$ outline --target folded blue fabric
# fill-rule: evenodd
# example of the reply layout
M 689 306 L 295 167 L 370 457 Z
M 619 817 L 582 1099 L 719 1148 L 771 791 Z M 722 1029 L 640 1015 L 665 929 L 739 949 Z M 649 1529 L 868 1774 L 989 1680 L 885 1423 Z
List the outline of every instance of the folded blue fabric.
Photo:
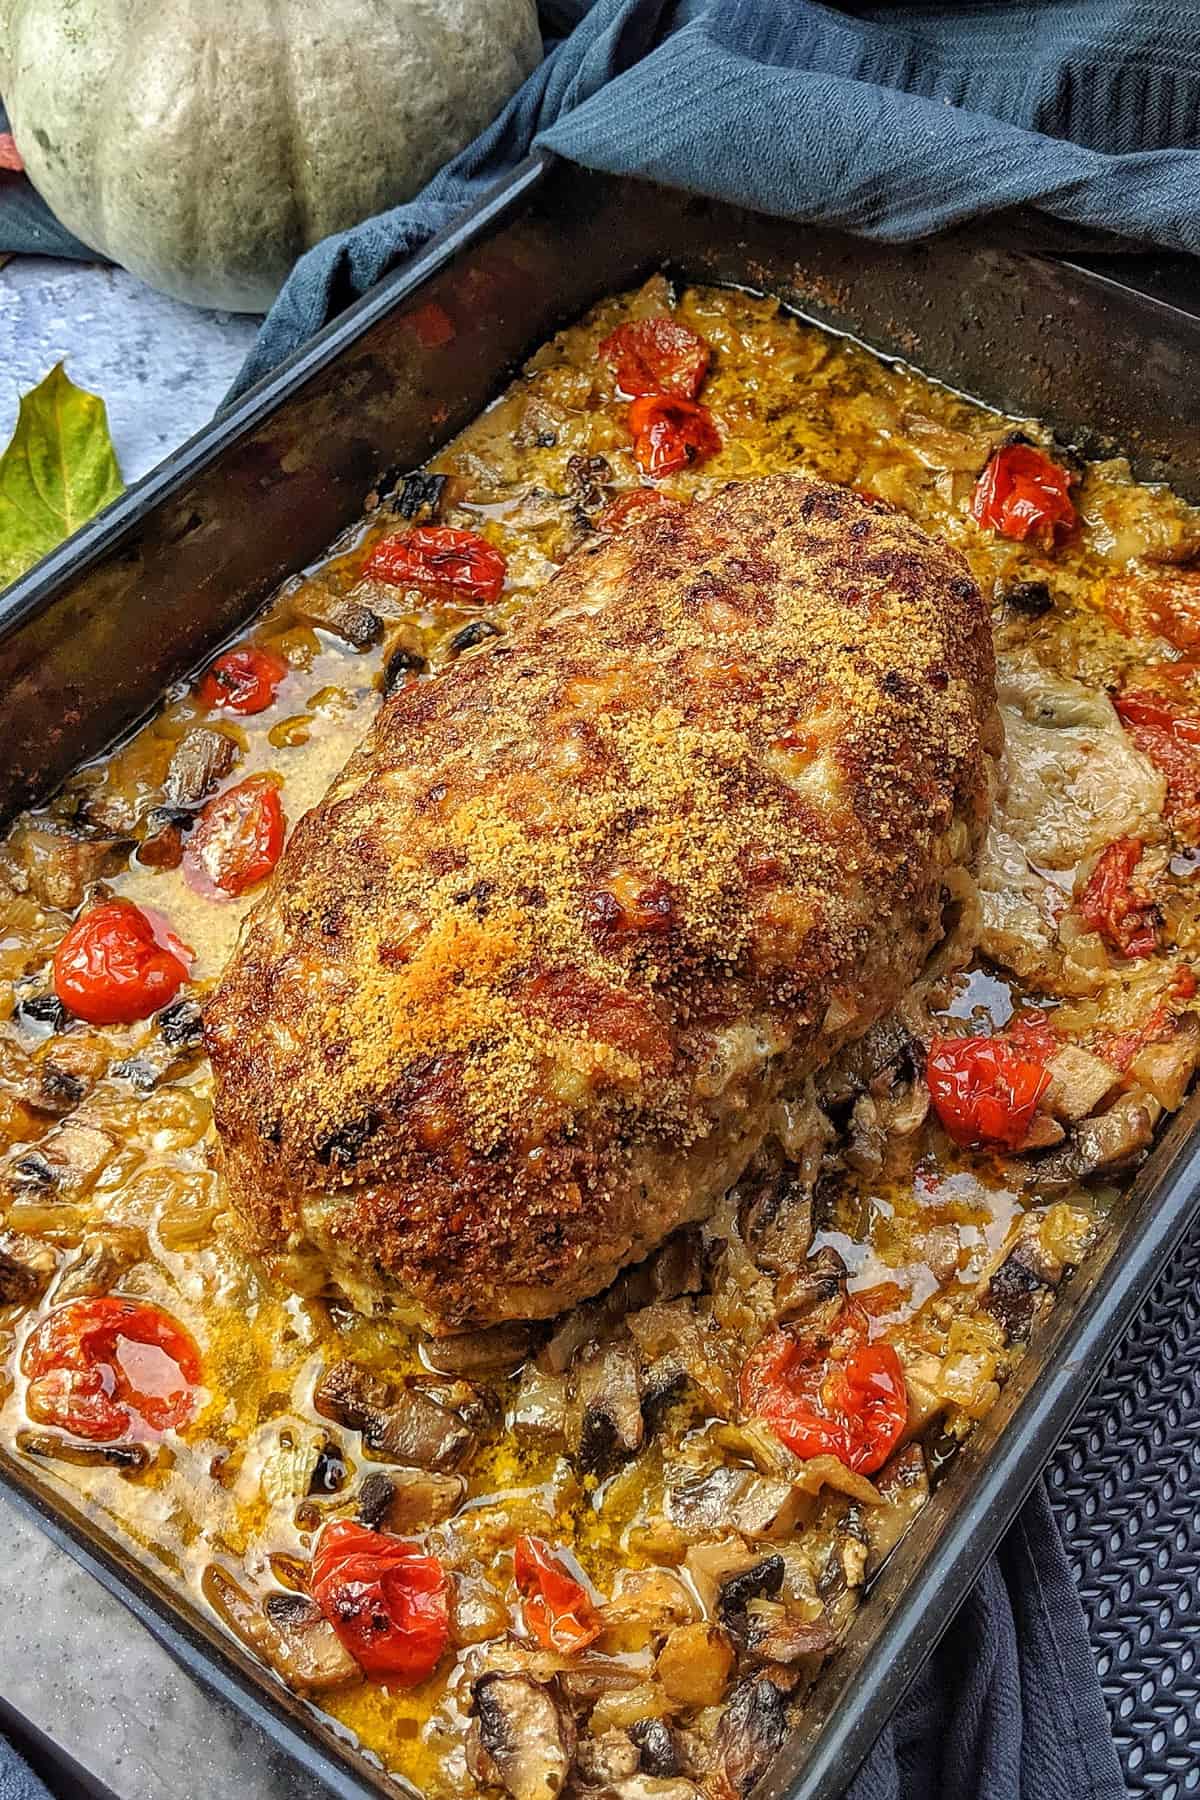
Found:
M 24 1759 L 4 1737 L 0 1736 L 0 1800 L 52 1800 L 49 1791 Z

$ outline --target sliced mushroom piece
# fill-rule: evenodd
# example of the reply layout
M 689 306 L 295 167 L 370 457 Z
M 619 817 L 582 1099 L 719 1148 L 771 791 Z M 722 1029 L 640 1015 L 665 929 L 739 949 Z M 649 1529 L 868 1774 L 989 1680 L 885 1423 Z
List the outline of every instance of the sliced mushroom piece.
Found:
M 19 826 L 10 843 L 28 872 L 29 891 L 45 905 L 70 911 L 79 906 L 93 883 L 116 871 L 130 847 L 131 839 L 104 833 L 89 833 L 65 824 L 44 824 Z
M 757 1182 L 739 1208 L 739 1226 L 745 1241 L 759 1267 L 778 1275 L 799 1270 L 808 1255 L 813 1233 L 812 1192 L 786 1172 L 778 1172 Z
M 81 1103 L 88 1093 L 91 1084 L 86 1077 L 60 1065 L 47 1056 L 31 1062 L 19 1089 L 22 1102 L 34 1110 L 61 1117 L 70 1112 Z
M 684 1754 L 676 1732 L 662 1719 L 649 1718 L 639 1721 L 630 1728 L 629 1735 L 639 1752 L 641 1770 L 649 1776 L 662 1780 L 680 1776 L 684 1768 Z
M 548 1374 L 531 1361 L 522 1371 L 511 1415 L 512 1426 L 521 1437 L 545 1440 L 564 1437 L 567 1413 L 567 1385 L 565 1376 Z
M 549 1374 L 565 1373 L 582 1347 L 616 1327 L 631 1312 L 700 1291 L 703 1277 L 703 1253 L 700 1233 L 691 1227 L 673 1234 L 652 1256 L 624 1271 L 602 1295 L 573 1309 L 562 1318 L 539 1354 L 538 1363 Z
M 827 1619 L 805 1620 L 790 1611 L 786 1605 L 766 1598 L 751 1598 L 740 1634 L 746 1653 L 753 1661 L 790 1668 L 810 1657 L 821 1657 L 832 1647 L 835 1640 L 834 1628 Z
M 139 1049 L 137 1055 L 114 1063 L 110 1072 L 114 1077 L 128 1081 L 140 1093 L 150 1092 L 162 1081 L 174 1075 L 198 1058 L 203 1045 L 200 1007 L 192 1000 L 183 1000 L 174 1003 L 156 1017 L 156 1033 Z
M 269 1663 L 291 1689 L 312 1693 L 344 1687 L 362 1679 L 362 1670 L 342 1645 L 336 1633 L 315 1604 L 306 1595 L 283 1592 L 270 1595 L 262 1608 L 219 1564 L 209 1564 L 202 1579 L 202 1593 L 229 1629 L 258 1656 Z
M 208 726 L 198 726 L 185 734 L 173 752 L 163 782 L 163 794 L 173 808 L 192 808 L 204 801 L 231 771 L 239 758 L 239 747 L 228 734 Z
M 466 1481 L 462 1476 L 417 1468 L 393 1470 L 390 1474 L 372 1473 L 364 1480 L 359 1497 L 359 1515 L 363 1523 L 401 1535 L 442 1522 L 454 1514 L 466 1493 Z
M 684 1567 L 707 1614 L 715 1614 L 721 1585 L 734 1574 L 756 1567 L 762 1560 L 761 1554 L 736 1537 L 728 1536 L 721 1539 L 705 1542 L 689 1547 L 684 1558 Z
M 720 1532 L 734 1531 L 748 1538 L 773 1538 L 786 1536 L 794 1527 L 806 1497 L 792 1480 L 760 1475 L 751 1470 L 721 1466 L 696 1481 L 667 1487 L 664 1510 L 669 1521 L 691 1538 L 706 1538 Z
M 44 1189 L 53 1188 L 60 1199 L 71 1201 L 86 1195 L 116 1150 L 116 1141 L 106 1130 L 76 1115 L 56 1126 L 43 1140 L 37 1151 L 29 1153 L 12 1166 L 15 1186 L 34 1186 Z
M 869 1509 L 863 1516 L 868 1547 L 867 1576 L 873 1575 L 903 1536 L 928 1499 L 930 1490 L 924 1450 L 919 1443 L 908 1443 L 894 1454 L 875 1479 L 883 1504 Z
M 710 1779 L 714 1795 L 723 1800 L 742 1800 L 750 1793 L 782 1746 L 787 1736 L 787 1698 L 766 1675 L 758 1675 L 740 1685 L 733 1694 L 719 1722 L 715 1738 L 714 1768 Z
M 465 1458 L 473 1442 L 472 1433 L 462 1420 L 417 1390 L 398 1387 L 348 1361 L 338 1361 L 326 1370 L 314 1391 L 313 1403 L 318 1413 L 362 1434 L 364 1445 L 379 1458 L 398 1464 L 438 1470 L 452 1469 Z
M 532 1326 L 517 1322 L 507 1322 L 491 1327 L 453 1337 L 428 1341 L 422 1345 L 422 1356 L 429 1367 L 436 1373 L 446 1376 L 514 1375 L 530 1355 L 536 1341 L 535 1330 Z
M 806 1319 L 817 1329 L 830 1322 L 845 1304 L 847 1268 L 840 1254 L 831 1245 L 824 1245 L 797 1269 L 783 1273 L 776 1286 L 775 1304 L 776 1316 L 782 1320 Z
M 349 594 L 340 593 L 318 579 L 308 581 L 297 595 L 295 603 L 296 617 L 302 621 L 320 628 L 348 643 L 353 648 L 361 650 L 376 642 L 382 633 L 382 621 L 376 612 Z
M 19 1431 L 15 1440 L 18 1451 L 41 1460 L 60 1461 L 83 1467 L 111 1467 L 126 1475 L 137 1475 L 150 1466 L 153 1459 L 150 1449 L 142 1443 L 112 1443 L 100 1444 L 82 1443 L 47 1433 Z
M 504 1789 L 515 1800 L 555 1800 L 566 1784 L 575 1753 L 576 1734 L 573 1722 L 549 1688 L 523 1674 L 486 1673 L 474 1684 L 471 1710 L 474 1721 L 471 1762 L 477 1779 Z
M 1127 1170 L 1151 1144 L 1155 1126 L 1162 1112 L 1160 1104 L 1140 1087 L 1119 1095 L 1107 1111 L 1084 1119 L 1077 1124 L 1066 1144 L 1037 1165 L 1037 1180 L 1040 1188 L 1069 1187 L 1078 1181 L 1099 1173 L 1114 1174 Z
M 581 1473 L 603 1475 L 639 1451 L 644 1438 L 639 1361 L 630 1343 L 615 1343 L 602 1345 L 574 1364 L 567 1418 L 567 1441 L 572 1458 Z
M 739 1638 L 745 1635 L 750 1602 L 755 1599 L 774 1599 L 780 1592 L 784 1576 L 784 1559 L 776 1554 L 759 1560 L 749 1567 L 727 1575 L 718 1586 L 716 1602 L 717 1617 Z
M 105 1226 L 85 1235 L 74 1259 L 65 1267 L 55 1285 L 53 1297 L 56 1304 L 80 1297 L 109 1293 L 132 1267 L 147 1256 L 147 1244 L 144 1232 L 140 1228 L 131 1226 Z
M 20 1232 L 4 1231 L 0 1233 L 0 1305 L 27 1305 L 41 1297 L 54 1274 L 57 1264 L 56 1254 L 52 1247 Z
M 576 1753 L 574 1779 L 591 1789 L 599 1787 L 612 1793 L 613 1785 L 639 1773 L 641 1766 L 640 1753 L 630 1734 L 618 1729 L 609 1729 L 596 1736 L 585 1734 L 580 1737 Z

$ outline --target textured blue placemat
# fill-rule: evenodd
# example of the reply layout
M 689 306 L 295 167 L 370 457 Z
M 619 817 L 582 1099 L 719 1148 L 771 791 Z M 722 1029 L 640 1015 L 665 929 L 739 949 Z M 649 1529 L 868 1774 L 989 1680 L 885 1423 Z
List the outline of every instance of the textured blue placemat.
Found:
M 1126 1781 L 1134 1795 L 1173 1800 L 1200 1793 L 1200 1429 L 1200 1222 L 1175 1256 L 1047 1473 L 1050 1494 L 1076 1578 Z

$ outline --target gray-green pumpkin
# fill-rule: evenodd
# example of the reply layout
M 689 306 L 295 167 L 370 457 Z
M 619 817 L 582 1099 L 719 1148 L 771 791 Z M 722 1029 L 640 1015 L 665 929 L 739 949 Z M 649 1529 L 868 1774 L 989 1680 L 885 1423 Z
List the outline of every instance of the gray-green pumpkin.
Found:
M 0 0 L 0 87 L 16 142 L 33 183 L 60 220 L 84 242 L 166 292 L 195 303 L 254 311 L 267 307 L 298 254 L 323 237 L 413 195 L 439 166 L 487 126 L 542 53 L 533 0 Z

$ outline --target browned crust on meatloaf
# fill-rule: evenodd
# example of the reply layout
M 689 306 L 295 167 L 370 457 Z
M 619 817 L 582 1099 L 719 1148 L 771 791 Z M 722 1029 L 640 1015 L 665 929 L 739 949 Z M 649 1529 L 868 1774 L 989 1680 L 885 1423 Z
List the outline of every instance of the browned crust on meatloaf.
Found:
M 683 1219 L 709 1209 L 764 1137 L 770 1101 L 897 1002 L 939 934 L 946 874 L 974 856 L 988 810 L 987 752 L 997 749 L 992 645 L 985 607 L 961 557 L 901 517 L 843 490 L 791 474 L 724 489 L 709 501 L 588 544 L 542 590 L 512 636 L 395 695 L 321 805 L 302 819 L 206 1013 L 227 1192 L 253 1243 L 287 1274 L 304 1252 L 361 1304 L 392 1303 L 437 1331 L 516 1314 L 548 1314 L 596 1289 Z

